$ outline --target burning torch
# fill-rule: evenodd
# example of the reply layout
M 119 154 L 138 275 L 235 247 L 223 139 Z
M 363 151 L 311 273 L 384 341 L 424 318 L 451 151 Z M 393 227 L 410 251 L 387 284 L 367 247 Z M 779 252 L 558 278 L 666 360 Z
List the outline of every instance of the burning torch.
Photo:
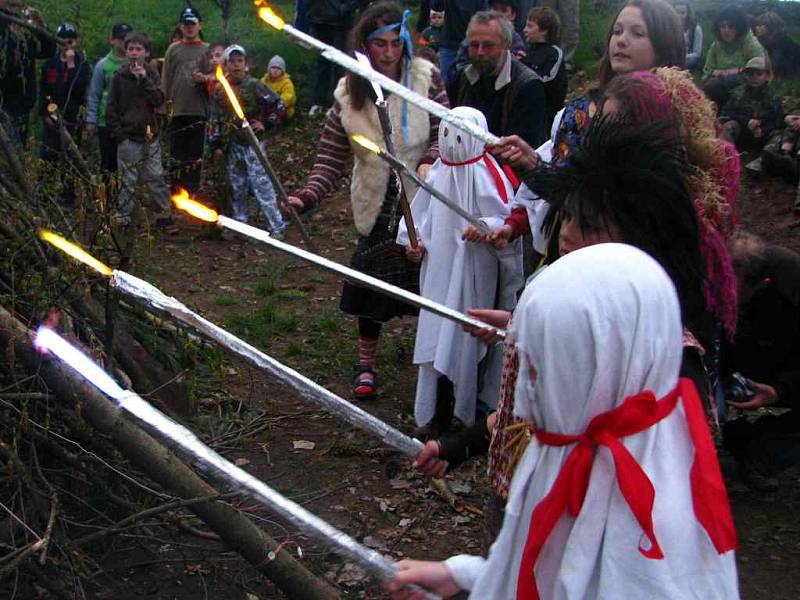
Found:
M 324 43 L 316 38 L 301 31 L 288 24 L 269 7 L 264 0 L 255 0 L 258 17 L 276 30 L 281 31 L 298 44 L 304 47 L 316 50 L 325 58 L 352 72 L 357 74 L 421 108 L 432 115 L 450 123 L 489 145 L 496 143 L 499 138 L 473 123 L 453 114 L 448 108 L 428 98 L 417 93 L 398 82 L 361 64 L 355 59 L 334 47 Z
M 182 189 L 181 193 L 172 197 L 176 207 L 201 220 L 212 223 L 264 243 L 277 250 L 315 264 L 329 271 L 336 273 L 357 284 L 423 309 L 460 324 L 475 328 L 488 328 L 487 324 L 444 305 L 346 266 L 276 239 L 265 231 L 222 215 L 200 203 L 189 198 L 186 191 Z M 505 338 L 505 331 L 497 328 L 496 332 L 501 338 Z
M 159 438 L 178 447 L 200 464 L 212 467 L 217 474 L 237 489 L 251 496 L 297 526 L 300 530 L 322 542 L 334 552 L 347 559 L 356 562 L 378 580 L 385 581 L 395 577 L 395 567 L 391 561 L 377 552 L 360 544 L 354 539 L 317 516 L 279 493 L 260 480 L 232 463 L 204 444 L 193 432 L 163 414 L 131 390 L 122 389 L 106 372 L 87 356 L 49 328 L 40 326 L 34 341 L 35 347 L 41 351 L 52 354 L 78 373 L 94 386 L 113 400 L 115 404 Z
M 401 160 L 390 153 L 382 150 L 378 145 L 364 136 L 360 135 L 353 135 L 352 139 L 361 146 L 375 153 L 395 169 L 402 172 L 416 183 L 420 187 L 428 192 L 434 197 L 478 229 L 488 236 L 491 232 L 490 228 L 482 221 L 462 208 L 459 204 L 449 198 L 431 185 L 424 181 L 412 170 L 407 167 Z
M 395 154 L 392 136 L 393 130 L 387 103 L 383 95 L 381 87 L 372 81 L 370 82 L 376 95 L 375 107 L 377 111 L 386 149 L 389 154 Z M 409 238 L 411 246 L 416 248 L 418 244 L 417 236 L 410 205 L 401 177 L 400 171 L 393 169 L 398 181 L 400 193 L 399 201 Z M 355 52 L 356 58 L 364 67 L 374 71 L 368 58 L 362 52 Z M 389 230 L 393 231 L 396 221 L 396 205 L 393 205 L 389 222 Z
M 342 398 L 194 312 L 176 299 L 165 294 L 158 288 L 122 270 L 112 269 L 86 252 L 78 246 L 51 231 L 40 231 L 40 237 L 76 259 L 109 278 L 112 287 L 142 302 L 215 341 L 251 364 L 290 385 L 304 397 L 356 427 L 379 438 L 385 443 L 410 457 L 416 456 L 423 447 L 421 442 L 404 434 L 395 428 Z M 216 217 L 216 212 L 199 205 L 192 214 L 197 216 L 201 209 Z M 238 225 L 243 223 L 224 217 L 219 217 Z M 209 217 L 204 220 L 213 222 Z
M 306 245 L 313 250 L 314 246 L 294 207 L 290 204 L 286 191 L 273 168 L 250 125 L 235 93 L 224 74 L 222 68 L 218 65 L 216 71 L 216 77 L 224 90 L 234 112 L 241 122 L 241 129 L 244 133 L 248 143 L 255 153 L 259 161 L 272 182 L 281 201 L 287 209 L 292 220 L 298 228 Z

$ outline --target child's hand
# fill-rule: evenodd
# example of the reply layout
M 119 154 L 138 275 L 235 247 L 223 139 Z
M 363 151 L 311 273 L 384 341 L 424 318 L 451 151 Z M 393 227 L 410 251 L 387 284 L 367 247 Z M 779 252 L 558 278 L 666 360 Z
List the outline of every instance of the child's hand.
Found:
M 206 76 L 204 73 L 199 70 L 195 70 L 192 74 L 192 76 L 193 80 L 197 83 L 205 83 L 206 81 Z
M 513 231 L 510 225 L 505 224 L 500 227 L 492 231 L 491 235 L 489 237 L 489 241 L 495 249 L 500 250 L 507 246 L 513 235 Z
M 254 132 L 258 133 L 263 132 L 265 128 L 263 124 L 260 120 L 255 119 L 250 122 L 251 128 L 252 128 Z
M 418 245 L 415 247 L 410 244 L 406 246 L 406 256 L 408 260 L 416 264 L 420 263 L 423 257 L 425 250 L 425 248 L 422 242 L 418 240 Z
M 757 119 L 750 119 L 748 123 L 748 128 L 753 131 L 754 131 L 761 126 L 761 121 Z
M 136 75 L 137 77 L 145 75 L 145 70 L 144 65 L 136 61 L 131 63 L 130 70 L 132 74 Z
M 491 153 L 499 160 L 516 168 L 526 170 L 535 169 L 540 160 L 538 155 L 530 145 L 517 135 L 501 137 L 494 145 L 487 145 L 487 150 Z
M 462 240 L 474 243 L 480 243 L 489 240 L 486 234 L 475 226 L 471 224 L 469 224 L 462 234 Z
M 429 172 L 432 166 L 433 165 L 425 163 L 418 166 L 417 171 L 417 175 L 424 181 L 426 180 Z

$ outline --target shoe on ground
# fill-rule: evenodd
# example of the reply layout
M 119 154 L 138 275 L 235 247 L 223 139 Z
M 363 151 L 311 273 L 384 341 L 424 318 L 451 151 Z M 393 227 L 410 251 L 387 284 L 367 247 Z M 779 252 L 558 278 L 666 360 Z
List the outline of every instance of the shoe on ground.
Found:
M 371 367 L 357 364 L 355 368 L 356 374 L 353 385 L 353 392 L 354 396 L 357 400 L 370 399 L 374 398 L 377 394 L 377 380 L 375 371 Z
M 315 104 L 310 107 L 308 114 L 309 117 L 315 117 L 319 116 L 323 113 L 324 109 L 321 105 L 317 105 Z
M 270 237 L 277 240 L 282 241 L 285 239 L 285 231 L 283 230 L 282 230 L 274 232 L 270 232 Z
M 762 165 L 762 160 L 760 156 L 745 165 L 745 170 L 749 173 L 754 175 L 758 175 L 762 174 L 763 170 Z

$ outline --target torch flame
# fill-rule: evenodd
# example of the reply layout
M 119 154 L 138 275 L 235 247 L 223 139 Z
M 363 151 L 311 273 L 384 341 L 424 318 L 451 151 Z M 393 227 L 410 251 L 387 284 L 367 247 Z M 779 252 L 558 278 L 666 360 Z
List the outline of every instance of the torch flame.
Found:
M 42 240 L 47 242 L 58 248 L 70 256 L 94 269 L 105 276 L 111 276 L 113 273 L 112 269 L 75 244 L 74 244 L 61 236 L 51 231 L 45 230 L 41 230 L 39 236 Z
M 257 1 L 255 5 L 260 6 L 258 10 L 258 16 L 265 22 L 272 27 L 280 31 L 284 29 L 285 25 L 285 21 L 274 12 L 271 7 L 262 5 L 265 3 Z
M 206 222 L 216 223 L 219 217 L 218 213 L 214 210 L 190 198 L 187 190 L 181 188 L 177 194 L 172 195 L 172 200 L 177 208 L 186 212 L 192 216 Z
M 216 69 L 216 77 L 222 86 L 236 115 L 242 120 L 245 121 L 245 115 L 243 111 L 236 95 L 230 84 L 225 76 L 223 70 L 219 64 Z
M 368 150 L 377 154 L 380 154 L 381 150 L 379 146 L 368 138 L 360 134 L 352 135 L 352 140 Z

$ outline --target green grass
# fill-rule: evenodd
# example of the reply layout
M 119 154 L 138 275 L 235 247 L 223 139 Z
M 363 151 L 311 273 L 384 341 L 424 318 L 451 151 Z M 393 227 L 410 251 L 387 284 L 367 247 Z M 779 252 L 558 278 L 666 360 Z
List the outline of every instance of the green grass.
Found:
M 117 0 L 74 0 L 67 2 L 52 0 L 42 0 L 36 3 L 52 31 L 61 21 L 68 20 L 76 24 L 81 35 L 80 44 L 90 60 L 94 61 L 108 53 L 108 38 L 112 24 L 124 21 L 148 34 L 153 42 L 153 56 L 162 56 L 169 44 L 169 36 L 185 3 L 180 1 L 139 0 L 135 2 L 125 2 Z M 256 17 L 253 3 L 249 0 L 233 0 L 229 30 L 229 41 L 241 44 L 248 50 L 252 72 L 259 77 L 263 74 L 270 58 L 278 53 L 287 61 L 287 69 L 304 96 L 313 82 L 316 55 L 287 40 L 284 35 L 273 30 Z M 223 41 L 221 12 L 213 0 L 194 0 L 193 4 L 203 16 L 203 37 L 208 42 Z M 270 3 L 288 23 L 294 20 L 294 0 L 274 0 Z
M 218 306 L 231 306 L 239 304 L 241 300 L 237 297 L 230 294 L 223 294 L 214 298 L 213 303 Z

